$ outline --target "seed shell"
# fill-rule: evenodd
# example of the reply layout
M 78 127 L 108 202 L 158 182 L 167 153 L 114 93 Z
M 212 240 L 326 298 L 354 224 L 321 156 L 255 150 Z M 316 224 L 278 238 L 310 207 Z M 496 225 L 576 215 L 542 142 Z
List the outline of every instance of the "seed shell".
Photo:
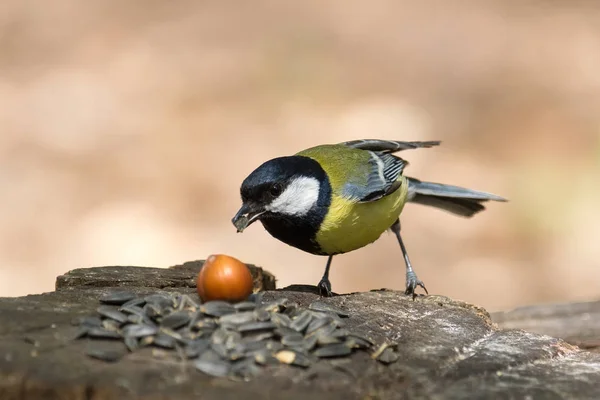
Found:
M 216 377 L 224 377 L 228 375 L 231 369 L 230 364 L 224 361 L 216 360 L 204 360 L 200 359 L 194 362 L 195 368 L 204 373 Z
M 376 359 L 379 361 L 385 364 L 390 364 L 396 362 L 399 358 L 398 354 L 392 349 L 393 348 L 387 347 Z
M 205 303 L 201 305 L 199 309 L 205 314 L 210 316 L 219 317 L 236 312 L 236 309 L 230 303 L 223 301 L 218 300 L 214 300 Z
M 121 351 L 91 348 L 86 351 L 86 353 L 89 357 L 103 361 L 108 362 L 115 362 L 119 360 L 124 356 L 124 352 Z
M 116 331 L 112 331 L 99 327 L 92 327 L 87 330 L 87 336 L 91 338 L 104 339 L 120 339 L 121 335 Z
M 158 328 L 154 326 L 141 324 L 136 324 L 132 325 L 128 325 L 123 328 L 123 335 L 126 337 L 140 338 L 148 336 L 154 335 L 158 332 Z
M 219 317 L 219 323 L 222 325 L 232 324 L 233 325 L 240 325 L 256 321 L 256 314 L 252 311 L 245 311 L 241 312 L 233 313 Z
M 310 359 L 306 356 L 298 352 L 291 350 L 281 350 L 275 354 L 275 358 L 276 358 L 281 362 L 285 364 L 294 365 L 302 367 L 307 367 L 311 365 Z
M 177 311 L 167 315 L 161 320 L 160 324 L 161 326 L 173 329 L 177 329 L 189 323 L 191 318 L 189 313 L 185 311 Z
M 304 332 L 308 326 L 312 319 L 312 315 L 307 311 L 304 311 L 299 315 L 295 318 L 292 321 L 289 326 L 291 328 L 299 332 Z
M 99 300 L 101 303 L 113 305 L 121 305 L 136 298 L 136 296 L 134 293 L 127 291 L 115 291 L 101 297 Z
M 127 315 L 119 311 L 115 308 L 112 306 L 101 306 L 97 308 L 98 315 L 99 314 L 104 317 L 114 320 L 118 322 L 123 323 L 127 322 Z
M 276 324 L 266 321 L 268 322 L 252 322 L 245 324 L 242 325 L 238 327 L 238 331 L 242 333 L 247 332 L 253 332 L 266 330 L 270 330 L 276 328 Z
M 337 357 L 346 356 L 352 353 L 352 349 L 342 343 L 332 344 L 326 345 L 315 350 L 313 352 L 314 355 L 321 358 L 332 357 Z
M 255 307 L 257 306 L 255 302 L 247 301 L 246 301 L 238 303 L 234 304 L 234 308 L 238 311 L 242 312 L 245 311 L 251 311 L 257 308 Z
M 316 301 L 311 303 L 308 308 L 313 311 L 331 313 L 335 314 L 341 317 L 348 318 L 350 314 L 338 307 L 320 301 Z

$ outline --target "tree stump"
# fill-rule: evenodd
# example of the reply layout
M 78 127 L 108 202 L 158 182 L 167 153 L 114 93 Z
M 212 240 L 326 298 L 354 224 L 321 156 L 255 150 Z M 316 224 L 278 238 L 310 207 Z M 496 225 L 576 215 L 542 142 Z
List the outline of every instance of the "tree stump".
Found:
M 357 352 L 343 359 L 323 360 L 307 369 L 284 365 L 269 367 L 259 376 L 248 381 L 238 381 L 205 375 L 186 362 L 168 363 L 141 353 L 129 353 L 117 362 L 107 363 L 85 356 L 86 349 L 99 343 L 88 339 L 73 340 L 79 329 L 71 323 L 74 318 L 95 313 L 100 297 L 117 287 L 139 294 L 174 292 L 196 296 L 194 280 L 203 263 L 197 261 L 166 269 L 135 267 L 104 267 L 75 270 L 57 278 L 56 292 L 0 300 L 0 399 L 66 399 L 81 400 L 132 399 L 312 399 L 390 399 L 561 398 L 600 398 L 600 354 L 585 351 L 561 339 L 527 331 L 498 328 L 484 309 L 440 296 L 421 296 L 413 300 L 401 292 L 384 290 L 335 296 L 320 301 L 348 310 L 350 317 L 346 319 L 348 328 L 378 340 L 398 343 L 399 361 L 388 365 L 377 362 L 365 353 Z M 256 288 L 263 290 L 265 300 L 286 297 L 302 306 L 320 299 L 312 290 L 275 289 L 274 276 L 253 265 L 252 269 Z M 123 346 L 121 342 L 106 341 L 105 346 Z

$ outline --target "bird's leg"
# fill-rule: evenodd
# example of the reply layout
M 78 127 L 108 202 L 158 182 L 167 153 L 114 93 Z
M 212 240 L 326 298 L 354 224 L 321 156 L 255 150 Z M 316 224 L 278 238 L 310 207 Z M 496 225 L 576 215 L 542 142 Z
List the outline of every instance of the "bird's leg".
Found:
M 320 281 L 318 285 L 318 289 L 321 296 L 328 297 L 332 297 L 331 284 L 329 280 L 329 272 L 333 256 L 332 255 L 327 258 L 328 259 L 323 276 Z
M 415 291 L 417 286 L 421 286 L 425 291 L 428 295 L 428 292 L 423 282 L 419 280 L 416 274 L 413 269 L 404 244 L 401 237 L 400 232 L 400 223 L 399 218 L 390 228 L 396 236 L 400 245 L 402 251 L 406 266 L 406 287 L 405 294 L 409 295 L 412 294 L 413 300 L 416 296 Z

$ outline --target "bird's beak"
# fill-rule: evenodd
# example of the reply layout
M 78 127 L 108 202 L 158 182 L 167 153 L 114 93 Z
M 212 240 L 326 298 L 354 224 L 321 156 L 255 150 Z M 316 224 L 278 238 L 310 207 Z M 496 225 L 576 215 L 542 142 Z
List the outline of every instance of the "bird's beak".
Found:
M 250 225 L 258 219 L 266 211 L 263 209 L 259 209 L 250 206 L 246 204 L 243 204 L 239 211 L 235 215 L 232 220 L 233 225 L 237 228 L 237 232 L 241 232 Z

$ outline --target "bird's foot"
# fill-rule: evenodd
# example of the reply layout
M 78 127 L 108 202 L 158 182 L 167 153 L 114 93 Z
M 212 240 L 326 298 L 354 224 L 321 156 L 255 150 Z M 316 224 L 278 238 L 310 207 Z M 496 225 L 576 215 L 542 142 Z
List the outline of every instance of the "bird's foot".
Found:
M 419 285 L 421 287 L 425 290 L 426 294 L 428 294 L 428 292 L 424 284 L 421 280 L 419 280 L 417 276 L 414 272 L 411 271 L 406 273 L 406 287 L 405 294 L 414 296 L 413 297 L 413 301 L 415 299 L 417 295 L 416 295 L 415 291 Z
M 332 295 L 331 284 L 329 280 L 324 278 L 321 280 L 317 286 L 320 294 L 323 297 L 331 297 Z

